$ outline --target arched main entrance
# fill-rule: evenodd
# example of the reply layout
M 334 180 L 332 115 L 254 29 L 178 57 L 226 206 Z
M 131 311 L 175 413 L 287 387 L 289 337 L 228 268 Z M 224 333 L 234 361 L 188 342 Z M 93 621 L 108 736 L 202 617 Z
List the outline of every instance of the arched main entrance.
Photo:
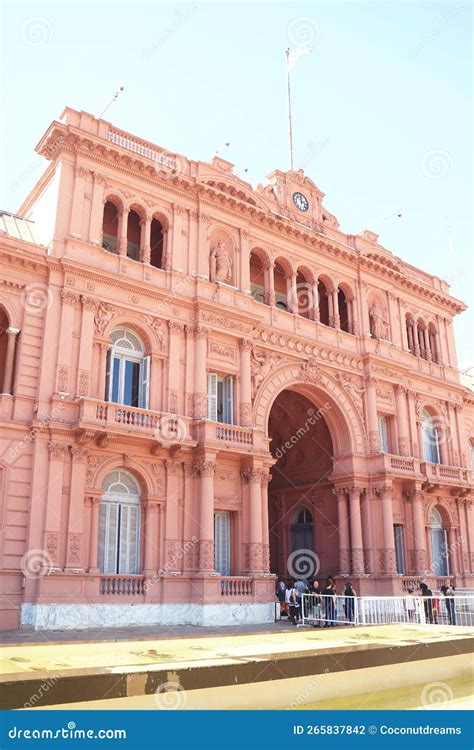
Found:
M 287 577 L 313 577 L 319 573 L 336 574 L 338 563 L 338 538 L 336 506 L 329 477 L 333 469 L 333 443 L 325 417 L 329 404 L 319 406 L 305 395 L 294 390 L 286 389 L 277 396 L 271 408 L 268 426 L 271 453 L 276 462 L 272 468 L 272 477 L 269 487 L 270 566 L 273 573 Z

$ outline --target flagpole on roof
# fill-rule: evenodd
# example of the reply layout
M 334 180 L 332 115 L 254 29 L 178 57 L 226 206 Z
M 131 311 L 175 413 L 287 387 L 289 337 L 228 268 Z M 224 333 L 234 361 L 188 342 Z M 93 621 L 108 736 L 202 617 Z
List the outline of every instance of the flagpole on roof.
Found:
M 288 116 L 288 140 L 289 158 L 290 170 L 293 171 L 293 149 L 292 126 L 291 99 L 290 72 L 290 49 L 288 48 L 285 53 L 286 55 L 287 81 L 287 94 Z

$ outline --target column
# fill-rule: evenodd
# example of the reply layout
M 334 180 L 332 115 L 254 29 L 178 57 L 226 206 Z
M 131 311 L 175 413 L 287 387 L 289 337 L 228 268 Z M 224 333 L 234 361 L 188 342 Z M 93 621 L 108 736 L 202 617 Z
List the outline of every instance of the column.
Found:
M 167 408 L 170 413 L 178 413 L 178 404 L 181 387 L 180 381 L 181 369 L 180 362 L 181 336 L 185 326 L 179 322 L 170 320 L 168 324 L 169 328 L 168 374 L 168 403 Z
M 250 279 L 250 260 L 249 237 L 249 232 L 245 229 L 240 229 L 239 233 L 240 237 L 240 280 L 235 280 L 236 284 L 243 293 L 249 294 L 251 290 Z
M 2 394 L 11 394 L 12 392 L 13 371 L 14 361 L 16 342 L 16 338 L 20 330 L 12 327 L 8 327 L 5 332 L 7 336 L 7 347 L 5 361 L 4 378 L 2 386 Z
M 46 561 L 48 568 L 61 569 L 59 556 L 62 521 L 62 492 L 64 468 L 64 462 L 68 456 L 68 448 L 66 444 L 50 440 L 48 444 L 49 455 L 48 478 L 46 502 L 45 533 L 45 541 L 44 548 L 47 554 Z
M 317 280 L 313 282 L 312 291 L 313 306 L 312 317 L 313 321 L 319 322 L 320 318 L 319 309 L 319 301 L 318 284 Z
M 422 499 L 422 491 L 415 489 L 411 493 L 413 524 L 415 555 L 416 573 L 419 575 L 424 574 L 428 568 L 424 513 Z
M 208 228 L 210 221 L 209 217 L 199 212 L 198 225 L 198 252 L 197 256 L 198 260 L 198 276 L 204 279 L 208 280 L 210 271 L 210 253 L 208 233 Z
M 413 328 L 413 324 L 411 319 L 410 318 L 407 322 L 407 331 L 408 347 L 410 351 L 414 354 L 415 352 L 415 345 Z
M 398 296 L 398 312 L 399 316 L 401 337 L 402 347 L 402 351 L 409 351 L 409 345 L 407 331 L 406 318 L 403 312 L 402 302 Z
M 71 212 L 70 229 L 69 231 L 70 235 L 78 238 L 82 238 L 82 229 L 84 209 L 84 203 L 85 181 L 89 173 L 88 170 L 80 166 L 76 165 L 74 169 L 74 185 Z
M 99 360 L 97 380 L 96 398 L 103 400 L 108 400 L 108 394 L 106 394 L 106 386 L 107 374 L 106 370 L 107 364 L 107 353 L 110 346 L 110 342 L 103 340 L 98 342 L 99 354 Z
M 165 563 L 164 568 L 165 572 L 176 571 L 179 569 L 176 553 L 178 542 L 178 514 L 180 486 L 182 481 L 182 462 L 178 460 L 170 459 L 165 461 L 166 469 L 166 494 L 165 517 Z
M 335 329 L 340 329 L 340 319 L 338 301 L 338 287 L 336 287 L 332 290 L 331 295 L 332 301 L 332 316 L 330 319 L 330 323 Z
M 409 431 L 407 407 L 406 399 L 407 395 L 407 388 L 400 384 L 395 384 L 395 397 L 397 420 L 398 444 L 398 451 L 400 456 L 410 456 L 409 445 Z
M 207 352 L 207 337 L 210 330 L 198 324 L 195 328 L 196 339 L 195 352 L 194 394 L 193 392 L 193 409 L 194 417 L 199 418 L 205 418 L 207 414 L 207 372 L 206 368 Z
M 462 563 L 462 568 L 461 573 L 465 575 L 466 573 L 470 572 L 469 540 L 466 518 L 466 498 L 462 497 L 457 498 L 458 511 L 460 522 L 460 542 L 461 546 L 460 559 Z
M 265 303 L 270 306 L 275 306 L 276 299 L 275 295 L 274 278 L 274 264 L 272 261 L 268 261 L 265 265 L 264 268 L 266 276 L 266 284 L 264 292 L 265 294 Z
M 61 293 L 62 304 L 58 351 L 58 360 L 56 382 L 56 391 L 70 394 L 70 381 L 72 353 L 74 312 L 74 307 L 80 298 L 78 294 L 62 288 Z
M 158 523 L 158 512 L 160 507 L 159 503 L 147 500 L 144 506 L 145 512 L 145 537 L 144 542 L 145 546 L 144 555 L 144 575 L 151 578 L 155 575 L 158 565 L 156 534 Z
M 449 364 L 456 369 L 457 365 L 457 360 L 455 346 L 454 338 L 452 330 L 452 319 L 445 319 L 446 330 L 446 334 L 448 350 Z
M 261 496 L 262 518 L 262 541 L 263 545 L 262 554 L 262 572 L 270 572 L 270 556 L 269 533 L 268 493 L 268 485 L 271 480 L 271 473 L 265 468 L 262 473 L 261 484 Z
M 152 216 L 146 216 L 145 218 L 140 220 L 140 258 L 141 262 L 146 264 L 150 264 L 151 256 L 151 228 Z
M 411 447 L 411 455 L 416 458 L 420 458 L 419 444 L 419 440 L 415 405 L 414 401 L 416 395 L 414 391 L 409 390 L 407 391 L 408 401 L 408 416 L 410 433 Z
M 90 542 L 89 553 L 89 563 L 88 572 L 95 574 L 99 573 L 98 562 L 98 546 L 99 514 L 101 498 L 99 497 L 93 496 L 89 498 L 91 510 Z
M 423 330 L 423 334 L 425 346 L 425 355 L 427 360 L 430 361 L 432 360 L 432 355 L 429 335 L 429 331 L 427 327 L 426 326 Z
M 297 277 L 296 272 L 292 272 L 291 275 L 287 275 L 287 295 L 289 311 L 294 314 L 298 314 L 298 297 L 296 281 Z
M 366 386 L 366 397 L 367 415 L 368 431 L 369 453 L 376 453 L 379 449 L 379 439 L 377 413 L 376 390 L 377 380 L 372 376 L 368 376 L 365 378 Z
M 197 537 L 195 534 L 195 526 L 196 514 L 194 510 L 194 491 L 195 487 L 196 467 L 191 463 L 185 461 L 183 465 L 185 481 L 184 486 L 184 508 L 183 529 L 184 551 L 183 572 L 194 572 L 195 568 L 195 550 Z
M 465 435 L 466 435 L 464 423 L 464 417 L 462 405 L 458 403 L 454 403 L 453 406 L 457 440 L 459 461 L 458 466 L 467 467 L 467 456 L 465 448 Z
M 172 207 L 173 211 L 172 241 L 169 242 L 166 260 L 166 266 L 167 270 L 175 270 L 179 272 L 184 272 L 183 241 L 182 227 L 183 225 L 183 218 L 185 210 L 179 204 L 173 203 Z
M 417 324 L 415 320 L 412 320 L 411 323 L 412 332 L 413 346 L 414 355 L 418 357 L 420 357 L 421 352 L 420 351 L 419 341 L 418 336 L 418 329 Z
M 338 524 L 339 546 L 339 563 L 340 575 L 344 576 L 350 574 L 350 544 L 349 521 L 349 517 L 346 494 L 344 488 L 335 488 L 334 493 L 337 497 Z
M 89 242 L 90 242 L 96 245 L 101 245 L 102 239 L 102 232 L 104 205 L 105 205 L 104 196 L 105 179 L 101 175 L 94 171 L 93 176 L 93 187 L 91 205 L 91 212 L 89 228 Z
M 469 496 L 465 498 L 466 516 L 466 522 L 470 563 L 469 570 L 474 573 L 474 504 Z
M 91 388 L 91 376 L 93 347 L 94 325 L 94 316 L 97 305 L 96 299 L 89 297 L 81 296 L 82 310 L 80 340 L 77 381 L 76 388 L 77 396 L 90 396 Z
M 68 521 L 66 570 L 83 570 L 84 566 L 83 551 L 84 496 L 86 473 L 86 465 L 88 454 L 87 450 L 77 446 L 71 446 L 72 461 L 69 504 Z
M 127 248 L 128 242 L 127 238 L 128 226 L 128 208 L 124 208 L 120 213 L 119 217 L 118 238 L 118 242 L 117 246 L 119 255 L 123 256 L 127 256 Z
M 393 576 L 396 572 L 396 562 L 393 523 L 392 494 L 392 487 L 389 485 L 384 485 L 377 490 L 382 502 L 382 516 L 383 536 L 384 558 L 384 565 L 381 566 L 384 573 Z
M 364 493 L 365 495 L 361 502 L 362 534 L 363 538 L 364 564 L 365 573 L 370 574 L 374 573 L 373 556 L 373 540 L 372 517 L 371 506 L 372 502 L 369 498 L 367 489 Z
M 249 484 L 249 539 L 248 548 L 249 572 L 254 573 L 260 573 L 263 569 L 263 548 L 262 491 L 261 487 L 262 481 L 262 468 L 249 468 L 242 470 L 242 476 Z
M 200 479 L 199 500 L 200 504 L 199 511 L 199 545 L 198 550 L 199 568 L 199 572 L 204 573 L 214 571 L 215 567 L 214 536 L 214 479 L 216 466 L 214 458 L 206 458 L 201 459 L 196 466 Z
M 361 489 L 357 487 L 353 487 L 348 489 L 349 498 L 350 520 L 351 544 L 351 566 L 353 575 L 364 575 L 363 545 L 360 500 Z
M 450 575 L 457 575 L 459 572 L 457 557 L 457 550 L 458 546 L 456 529 L 452 527 L 448 529 L 448 539 L 449 571 Z
M 243 426 L 252 426 L 252 409 L 251 386 L 251 361 L 252 341 L 249 339 L 241 339 L 240 343 L 240 424 Z

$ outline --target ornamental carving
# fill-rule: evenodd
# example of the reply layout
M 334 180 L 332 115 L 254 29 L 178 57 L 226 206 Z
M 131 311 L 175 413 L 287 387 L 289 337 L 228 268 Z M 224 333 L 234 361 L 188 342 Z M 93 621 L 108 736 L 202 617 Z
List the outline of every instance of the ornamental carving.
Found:
M 109 304 L 104 302 L 100 302 L 97 307 L 95 312 L 94 321 L 95 331 L 97 335 L 103 335 L 105 329 L 109 322 L 117 314 L 112 310 L 112 306 Z
M 220 342 L 209 340 L 208 345 L 208 350 L 209 356 L 213 355 L 223 359 L 227 359 L 235 362 L 235 349 L 233 346 L 224 344 Z
M 336 381 L 338 382 L 342 389 L 346 391 L 360 412 L 362 413 L 363 407 L 363 395 L 365 391 L 364 387 L 359 384 L 357 380 L 350 376 L 345 374 L 338 373 L 336 376 Z
M 169 409 L 170 413 L 175 414 L 177 414 L 178 410 L 178 400 L 179 396 L 177 391 L 170 391 L 169 394 Z
M 200 317 L 204 321 L 213 326 L 217 326 L 231 330 L 235 330 L 247 335 L 251 334 L 252 329 L 250 325 L 242 323 L 230 315 L 220 315 L 212 313 L 202 312 Z
M 67 393 L 69 384 L 69 367 L 58 367 L 57 378 L 56 390 L 59 392 Z
M 195 463 L 195 469 L 198 474 L 202 477 L 215 477 L 216 465 L 214 461 L 207 460 L 203 460 Z
M 93 298 L 82 295 L 81 296 L 81 301 L 83 308 L 90 311 L 94 311 L 96 307 L 97 303 L 97 300 Z
M 46 551 L 48 556 L 50 560 L 53 564 L 57 564 L 58 560 L 59 537 L 59 533 L 48 533 L 46 536 Z
M 94 482 L 94 478 L 96 473 L 99 468 L 105 461 L 109 460 L 110 456 L 103 454 L 90 454 L 87 459 L 86 481 L 86 485 L 89 489 L 93 486 Z
M 208 541 L 204 540 L 199 542 L 198 552 L 199 566 L 200 571 L 213 571 L 215 566 L 214 553 L 214 544 L 212 541 Z
M 363 550 L 361 549 L 354 548 L 351 553 L 351 557 L 352 575 L 364 575 L 364 565 Z
M 391 403 L 393 402 L 392 393 L 388 390 L 380 388 L 376 388 L 376 394 L 379 399 L 387 401 Z
M 62 288 L 61 292 L 61 296 L 63 304 L 72 306 L 79 301 L 80 297 L 79 294 L 70 291 Z
M 193 416 L 196 418 L 205 418 L 207 413 L 207 398 L 206 394 L 195 393 L 193 396 Z
M 68 542 L 68 550 L 67 557 L 68 563 L 78 564 L 80 562 L 81 540 L 81 536 L 77 534 L 69 535 Z
M 324 374 L 322 370 L 318 365 L 315 360 L 311 359 L 301 365 L 300 374 L 303 379 L 308 381 L 315 382 L 319 381 L 323 378 Z
M 72 456 L 74 462 L 81 463 L 85 462 L 88 456 L 88 450 L 78 446 L 71 446 L 70 448 Z
M 181 476 L 182 472 L 182 461 L 170 459 L 165 461 L 166 469 L 168 475 Z
M 51 442 L 48 443 L 48 448 L 51 460 L 63 461 L 67 454 L 68 448 L 66 444 Z
M 178 335 L 179 335 L 183 332 L 184 328 L 184 324 L 180 322 L 171 320 L 169 321 L 168 322 L 168 326 L 171 334 Z
M 84 371 L 79 371 L 78 378 L 78 396 L 89 396 L 89 374 Z
M 251 355 L 251 367 L 252 389 L 252 395 L 254 396 L 260 385 L 270 373 L 283 362 L 282 357 L 267 351 L 261 350 L 254 348 Z
M 261 468 L 248 468 L 241 470 L 241 477 L 250 483 L 261 483 L 263 478 L 267 473 Z
M 153 330 L 158 347 L 159 350 L 161 351 L 165 350 L 166 346 L 166 337 L 165 326 L 163 321 L 156 317 L 144 317 L 143 322 Z
M 339 552 L 339 563 L 340 575 L 349 575 L 350 571 L 350 550 L 346 549 L 341 549 Z

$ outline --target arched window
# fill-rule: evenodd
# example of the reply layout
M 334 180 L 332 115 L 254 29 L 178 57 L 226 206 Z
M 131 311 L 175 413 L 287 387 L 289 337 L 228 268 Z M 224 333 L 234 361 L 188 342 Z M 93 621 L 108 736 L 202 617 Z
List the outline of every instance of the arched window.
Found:
M 111 335 L 111 347 L 108 352 L 107 359 L 106 399 L 114 403 L 143 408 L 148 408 L 149 395 L 150 357 L 144 355 L 144 347 L 139 337 L 134 333 L 126 329 L 115 329 Z
M 106 201 L 103 213 L 102 236 L 102 247 L 108 251 L 113 253 L 118 254 L 118 237 L 119 211 L 116 205 L 110 201 Z
M 344 290 L 338 287 L 338 305 L 340 321 L 340 329 L 348 333 L 352 333 L 351 326 L 348 302 Z
M 101 500 L 99 514 L 98 547 L 98 563 L 100 572 L 106 574 L 138 574 L 140 570 L 140 491 L 135 479 L 125 471 L 117 470 L 107 475 L 103 483 L 103 494 Z
M 296 292 L 297 298 L 294 306 L 300 316 L 310 319 L 313 317 L 313 304 L 312 281 L 308 272 L 303 269 L 298 269 L 296 281 Z
M 291 546 L 292 552 L 296 552 L 298 550 L 313 550 L 313 518 L 311 512 L 305 508 L 298 508 L 293 514 L 291 528 Z
M 274 278 L 275 300 L 275 306 L 283 310 L 288 310 L 288 272 L 280 262 L 276 261 L 274 265 Z
M 138 261 L 140 258 L 140 234 L 141 236 L 140 218 L 139 214 L 134 210 L 130 210 L 128 214 L 127 223 L 127 256 L 132 259 Z
M 319 279 L 318 284 L 319 314 L 319 319 L 322 324 L 329 326 L 330 324 L 329 299 L 327 287 L 323 281 Z
M 432 564 L 433 570 L 436 576 L 442 576 L 449 575 L 449 558 L 446 529 L 443 526 L 441 515 L 437 509 L 433 508 L 430 513 L 430 536 Z
M 438 349 L 438 337 L 437 332 L 433 324 L 430 324 L 428 328 L 428 335 L 429 345 L 431 356 L 432 361 L 436 363 L 440 363 L 440 353 Z
M 163 226 L 157 218 L 153 218 L 151 224 L 150 244 L 151 250 L 150 261 L 151 265 L 157 268 L 163 268 L 164 256 L 164 235 Z
M 427 341 L 427 330 L 425 324 L 422 320 L 418 320 L 416 331 L 419 354 L 421 358 L 426 359 L 428 358 Z
M 434 424 L 432 417 L 427 410 L 424 410 L 422 414 L 422 422 L 421 429 L 422 435 L 423 453 L 425 461 L 438 464 L 440 463 L 439 436 L 438 430 Z
M 259 302 L 264 303 L 266 302 L 265 293 L 265 272 L 263 263 L 261 257 L 255 252 L 251 252 L 250 257 L 250 284 L 251 294 L 254 299 Z

